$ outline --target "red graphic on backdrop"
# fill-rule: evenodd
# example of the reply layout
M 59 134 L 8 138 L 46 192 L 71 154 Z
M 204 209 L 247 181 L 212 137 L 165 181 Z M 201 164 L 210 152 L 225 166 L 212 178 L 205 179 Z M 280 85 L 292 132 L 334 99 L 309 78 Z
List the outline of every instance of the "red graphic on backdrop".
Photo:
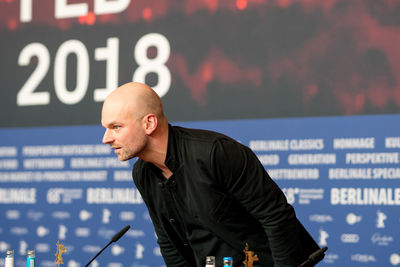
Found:
M 373 1 L 356 0 L 352 1 L 340 0 L 240 0 L 233 1 L 205 0 L 173 1 L 161 0 L 131 1 L 124 11 L 113 14 L 95 14 L 95 0 L 69 0 L 68 5 L 85 4 L 87 8 L 87 13 L 73 18 L 55 19 L 55 0 L 32 1 L 31 22 L 20 22 L 21 0 L 0 0 L 0 31 L 17 32 L 28 27 L 50 26 L 67 31 L 74 27 L 97 27 L 108 24 L 124 27 L 138 23 L 156 31 L 178 15 L 184 24 L 196 25 L 201 32 L 181 32 L 191 37 L 200 33 L 206 36 L 212 36 L 214 28 L 219 26 L 211 23 L 221 22 L 226 18 L 238 23 L 231 27 L 226 27 L 226 33 L 255 55 L 261 54 L 259 58 L 234 52 L 224 45 L 232 45 L 214 42 L 212 38 L 206 41 L 207 48 L 195 62 L 189 60 L 189 55 L 173 46 L 168 64 L 175 79 L 179 79 L 190 90 L 193 100 L 201 106 L 207 106 L 211 83 L 217 84 L 229 93 L 231 84 L 243 83 L 243 97 L 247 97 L 245 90 L 258 90 L 267 92 L 269 97 L 274 97 L 281 89 L 301 96 L 298 100 L 304 109 L 315 106 L 334 103 L 337 115 L 346 114 L 380 113 L 398 111 L 400 106 L 400 86 L 397 80 L 400 75 L 400 24 L 396 13 L 400 6 L 400 2 L 391 0 Z M 255 37 L 265 33 L 265 37 L 255 40 L 243 38 L 256 29 Z M 301 23 L 311 19 L 312 29 L 300 28 Z M 259 50 L 251 51 L 253 42 L 262 42 L 256 46 Z M 240 22 L 247 23 L 248 27 L 242 27 Z M 280 85 L 283 79 L 285 85 Z

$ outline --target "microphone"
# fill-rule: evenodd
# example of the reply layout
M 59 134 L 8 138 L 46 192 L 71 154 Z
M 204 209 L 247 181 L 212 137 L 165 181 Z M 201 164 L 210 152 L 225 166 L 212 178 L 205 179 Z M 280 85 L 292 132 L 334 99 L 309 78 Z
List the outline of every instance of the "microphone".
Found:
M 313 266 L 324 258 L 325 254 L 323 253 L 329 248 L 325 247 L 323 247 L 319 249 L 311 254 L 306 261 L 302 263 L 299 267 L 304 267 Z
M 116 242 L 130 229 L 130 226 L 128 225 L 125 227 L 112 237 L 111 241 L 102 249 L 85 265 L 85 267 L 89 266 L 91 262 L 95 260 L 111 243 Z

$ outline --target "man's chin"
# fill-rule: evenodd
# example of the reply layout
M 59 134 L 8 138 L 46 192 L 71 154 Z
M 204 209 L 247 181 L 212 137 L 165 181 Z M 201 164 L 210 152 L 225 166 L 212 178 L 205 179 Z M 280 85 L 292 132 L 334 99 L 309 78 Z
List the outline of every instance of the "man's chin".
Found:
M 119 161 L 124 162 L 122 161 L 127 161 L 133 158 L 131 155 L 130 157 L 128 156 L 117 155 L 117 156 L 119 160 Z

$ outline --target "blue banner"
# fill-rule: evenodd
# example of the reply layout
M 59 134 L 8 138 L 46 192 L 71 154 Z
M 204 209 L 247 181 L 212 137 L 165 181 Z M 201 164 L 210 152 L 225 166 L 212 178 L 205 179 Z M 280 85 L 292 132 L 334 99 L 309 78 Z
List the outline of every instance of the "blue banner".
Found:
M 146 207 L 132 181 L 131 171 L 134 160 L 120 163 L 109 146 L 101 144 L 104 129 L 100 126 L 68 126 L 58 127 L 0 129 L 0 253 L 4 256 L 7 249 L 15 250 L 15 266 L 22 266 L 25 262 L 27 249 L 35 249 L 38 266 L 56 266 L 57 243 L 65 245 L 66 251 L 62 256 L 64 265 L 70 267 L 83 266 L 104 246 L 108 243 L 114 234 L 127 225 L 132 227 L 125 236 L 103 253 L 91 266 L 164 266 L 155 235 Z M 400 266 L 400 244 L 399 240 L 400 172 L 400 115 L 365 116 L 239 120 L 225 121 L 207 121 L 172 123 L 188 127 L 214 130 L 229 135 L 253 150 L 271 176 L 283 190 L 289 202 L 294 206 L 298 217 L 320 245 L 329 247 L 321 266 Z M 0 265 L 5 263 L 2 255 Z

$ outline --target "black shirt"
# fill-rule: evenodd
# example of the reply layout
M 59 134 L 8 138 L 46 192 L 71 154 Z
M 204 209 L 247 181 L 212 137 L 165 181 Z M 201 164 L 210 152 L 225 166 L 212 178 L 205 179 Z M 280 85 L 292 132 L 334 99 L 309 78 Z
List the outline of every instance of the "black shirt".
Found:
M 158 168 L 152 164 L 139 159 L 134 166 L 133 179 L 147 206 L 157 234 L 161 251 L 167 266 L 204 266 L 206 256 L 216 256 L 217 266 L 222 266 L 222 257 L 229 256 L 234 257 L 234 266 L 241 266 L 244 259 L 244 250 L 246 246 L 257 255 L 259 260 L 253 266 L 297 266 L 319 247 L 300 224 L 282 192 L 269 176 L 254 153 L 248 148 L 228 137 L 214 132 L 169 126 L 167 153 L 165 164 L 174 173 L 169 179 L 165 179 Z

